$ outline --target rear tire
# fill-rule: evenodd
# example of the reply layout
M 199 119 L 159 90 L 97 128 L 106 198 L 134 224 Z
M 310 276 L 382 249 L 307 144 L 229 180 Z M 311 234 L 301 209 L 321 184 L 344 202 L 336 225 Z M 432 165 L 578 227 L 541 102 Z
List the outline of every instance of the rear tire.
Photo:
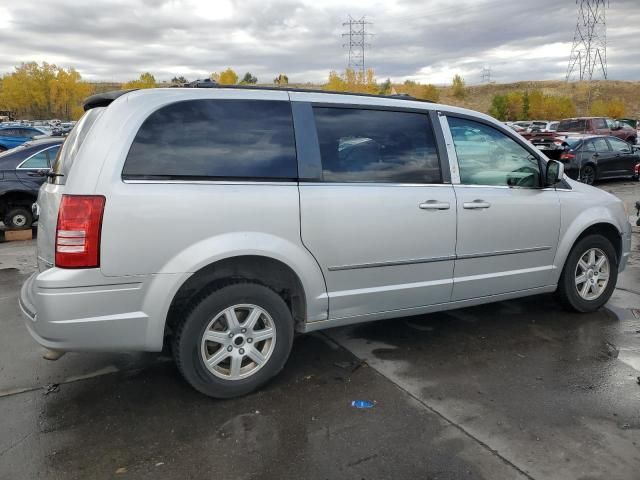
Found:
M 591 165 L 585 165 L 581 170 L 579 179 L 583 183 L 588 185 L 592 185 L 595 183 L 597 175 L 596 168 Z
M 216 398 L 230 398 L 244 395 L 260 387 L 281 371 L 290 353 L 294 336 L 293 319 L 287 304 L 277 293 L 267 287 L 251 283 L 237 283 L 224 286 L 200 297 L 186 314 L 183 322 L 177 327 L 172 346 L 175 360 L 179 370 L 188 383 L 203 394 Z
M 616 251 L 610 241 L 602 235 L 594 234 L 585 237 L 575 244 L 566 260 L 559 282 L 557 294 L 564 307 L 573 311 L 586 313 L 595 311 L 604 305 L 610 298 L 616 285 L 618 268 Z
M 24 229 L 31 228 L 33 221 L 33 217 L 31 212 L 27 208 L 23 207 L 11 207 L 8 211 L 3 220 L 6 228 L 11 229 Z

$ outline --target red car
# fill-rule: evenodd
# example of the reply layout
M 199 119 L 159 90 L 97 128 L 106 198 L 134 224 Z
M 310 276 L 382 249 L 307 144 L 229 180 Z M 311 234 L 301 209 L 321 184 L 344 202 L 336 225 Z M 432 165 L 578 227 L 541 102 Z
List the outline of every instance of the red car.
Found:
M 614 136 L 635 145 L 637 137 L 637 131 L 627 124 L 603 117 L 579 117 L 577 118 L 570 118 L 561 120 L 558 126 L 556 135 L 562 137 L 577 134 L 586 134 L 597 135 Z

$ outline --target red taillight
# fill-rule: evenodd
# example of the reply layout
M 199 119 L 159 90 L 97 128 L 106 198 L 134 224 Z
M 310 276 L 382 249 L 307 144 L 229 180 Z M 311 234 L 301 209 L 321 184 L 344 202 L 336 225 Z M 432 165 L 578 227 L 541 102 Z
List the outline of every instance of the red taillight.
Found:
M 102 219 L 106 197 L 97 196 L 63 195 L 58 215 L 55 248 L 55 266 L 62 268 L 94 268 L 99 267 L 100 261 L 99 256 Z
M 567 162 L 576 158 L 576 155 L 572 153 L 568 152 L 563 152 L 562 154 L 561 152 L 560 159 L 562 161 Z

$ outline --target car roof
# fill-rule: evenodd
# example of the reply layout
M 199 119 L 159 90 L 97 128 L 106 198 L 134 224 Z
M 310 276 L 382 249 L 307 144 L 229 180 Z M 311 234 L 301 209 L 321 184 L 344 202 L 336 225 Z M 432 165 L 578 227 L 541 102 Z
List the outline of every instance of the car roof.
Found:
M 27 141 L 23 145 L 29 148 L 32 147 L 36 147 L 43 146 L 60 144 L 64 142 L 65 137 L 48 137 L 46 138 L 36 139 Z
M 386 98 L 398 100 L 408 100 L 429 103 L 435 103 L 429 100 L 418 99 L 406 94 L 382 95 L 365 93 L 343 92 L 314 89 L 309 89 L 290 87 L 274 87 L 264 86 L 207 84 L 208 88 L 224 89 L 254 90 L 296 92 L 323 94 L 352 96 L 355 97 L 363 97 Z M 85 111 L 95 107 L 106 106 L 118 98 L 126 94 L 138 90 L 136 89 L 129 89 L 127 90 L 118 90 L 101 93 L 88 97 L 85 101 L 83 106 Z M 168 90 L 165 88 L 151 89 L 157 91 Z

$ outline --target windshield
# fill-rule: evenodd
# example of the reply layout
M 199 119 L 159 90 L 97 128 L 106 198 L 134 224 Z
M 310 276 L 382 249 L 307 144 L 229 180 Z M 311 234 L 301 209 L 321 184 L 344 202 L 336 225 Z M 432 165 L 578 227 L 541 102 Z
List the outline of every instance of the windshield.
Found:
M 60 184 L 62 185 L 66 183 L 66 178 L 70 170 L 77 153 L 94 123 L 101 115 L 105 107 L 91 109 L 85 113 L 72 130 L 59 151 L 52 169 L 53 173 L 61 175 L 51 179 L 52 183 Z
M 559 123 L 557 130 L 562 132 L 566 131 L 567 132 L 582 132 L 586 131 L 587 127 L 587 123 L 585 119 L 570 119 L 568 120 L 564 120 Z

